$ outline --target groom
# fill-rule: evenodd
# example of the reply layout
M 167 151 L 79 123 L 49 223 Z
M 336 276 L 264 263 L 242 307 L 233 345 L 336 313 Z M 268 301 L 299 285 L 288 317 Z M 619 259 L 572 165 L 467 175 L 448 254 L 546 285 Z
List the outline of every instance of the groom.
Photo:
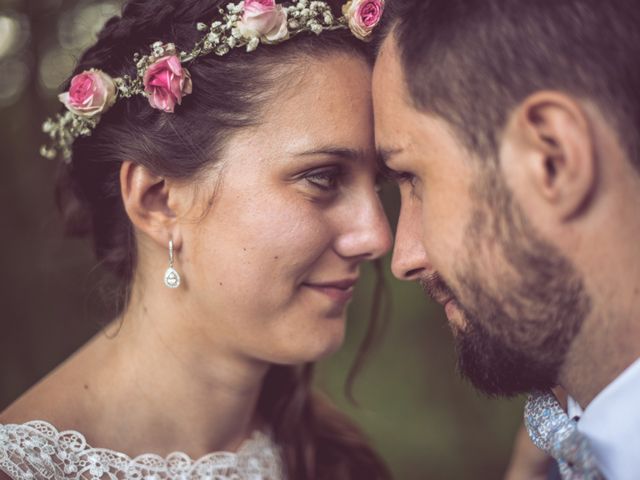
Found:
M 534 393 L 526 410 L 533 440 L 557 458 L 564 478 L 640 479 L 640 7 L 636 0 L 398 0 L 393 7 L 375 68 L 373 86 L 377 139 L 383 163 L 400 185 L 402 203 L 392 267 L 397 278 L 420 281 L 428 294 L 443 305 L 454 334 L 461 372 L 483 393 L 508 396 L 563 387 L 574 401 L 570 416 L 581 416 L 577 424 L 561 411 L 552 397 Z

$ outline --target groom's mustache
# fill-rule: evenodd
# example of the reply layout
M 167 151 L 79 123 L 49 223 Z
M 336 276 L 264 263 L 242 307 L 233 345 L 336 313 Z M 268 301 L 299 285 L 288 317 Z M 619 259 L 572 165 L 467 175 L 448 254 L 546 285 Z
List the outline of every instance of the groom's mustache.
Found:
M 435 301 L 443 306 L 450 300 L 456 298 L 452 291 L 442 279 L 439 273 L 435 272 L 426 275 L 420 278 L 419 282 L 423 288 L 426 294 L 430 296 Z

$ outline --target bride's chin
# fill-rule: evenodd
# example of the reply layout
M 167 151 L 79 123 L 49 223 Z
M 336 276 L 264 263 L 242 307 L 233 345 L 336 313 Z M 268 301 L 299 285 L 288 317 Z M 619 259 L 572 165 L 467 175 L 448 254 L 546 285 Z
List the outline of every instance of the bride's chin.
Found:
M 307 362 L 313 362 L 321 360 L 326 358 L 334 354 L 342 348 L 344 341 L 344 334 L 329 339 L 323 343 L 316 344 L 314 349 L 308 351 L 310 358 L 306 359 Z
M 339 339 L 330 344 L 326 345 L 324 349 L 320 351 L 316 352 L 315 358 L 311 361 L 318 361 L 328 357 L 334 354 L 342 348 L 344 341 L 344 335 Z
M 283 362 L 290 364 L 298 364 L 314 362 L 324 359 L 336 353 L 343 346 L 345 334 L 344 320 L 341 325 L 332 325 L 333 328 L 320 332 L 316 332 L 316 334 L 307 338 L 305 342 L 298 345 L 295 352 L 289 350 L 289 361 Z M 339 322 L 336 318 L 335 323 Z

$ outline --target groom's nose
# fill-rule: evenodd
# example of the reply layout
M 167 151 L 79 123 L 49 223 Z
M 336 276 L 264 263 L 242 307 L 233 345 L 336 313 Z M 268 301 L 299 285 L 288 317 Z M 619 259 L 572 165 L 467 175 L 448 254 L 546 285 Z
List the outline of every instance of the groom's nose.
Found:
M 392 260 L 392 271 L 395 277 L 401 280 L 419 280 L 424 274 L 429 272 L 430 266 L 422 240 L 421 212 L 418 203 L 411 200 L 402 204 L 399 217 Z

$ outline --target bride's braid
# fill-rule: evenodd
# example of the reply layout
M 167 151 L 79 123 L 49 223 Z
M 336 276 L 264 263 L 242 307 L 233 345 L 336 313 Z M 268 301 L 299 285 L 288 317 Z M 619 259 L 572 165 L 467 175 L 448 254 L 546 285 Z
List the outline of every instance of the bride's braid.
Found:
M 257 122 L 267 99 L 263 93 L 271 91 L 279 69 L 303 56 L 323 56 L 335 52 L 348 52 L 370 60 L 369 49 L 346 31 L 334 31 L 319 36 L 309 35 L 249 54 L 236 50 L 221 58 L 213 56 L 199 59 L 188 66 L 197 88 L 187 97 L 176 114 L 167 115 L 150 108 L 146 99 L 137 96 L 118 102 L 105 114 L 91 136 L 78 138 L 74 143 L 71 164 L 62 164 L 56 190 L 58 202 L 69 234 L 80 236 L 91 235 L 98 260 L 117 276 L 125 300 L 136 267 L 136 248 L 132 225 L 125 212 L 120 192 L 119 173 L 123 160 L 134 160 L 164 177 L 188 179 L 217 160 L 226 140 L 233 132 Z M 276 366 L 267 374 L 259 403 L 260 415 L 270 423 L 277 443 L 282 447 L 288 476 L 293 480 L 383 480 L 391 478 L 384 464 L 351 421 L 312 391 L 312 366 L 292 367 Z M 129 0 L 123 7 L 122 16 L 111 18 L 99 34 L 97 42 L 83 53 L 73 74 L 95 67 L 113 76 L 135 73 L 132 54 L 144 51 L 154 41 L 172 42 L 184 49 L 192 47 L 200 36 L 195 27 L 196 22 L 209 22 L 225 2 L 213 0 Z M 342 2 L 328 0 L 337 15 Z

